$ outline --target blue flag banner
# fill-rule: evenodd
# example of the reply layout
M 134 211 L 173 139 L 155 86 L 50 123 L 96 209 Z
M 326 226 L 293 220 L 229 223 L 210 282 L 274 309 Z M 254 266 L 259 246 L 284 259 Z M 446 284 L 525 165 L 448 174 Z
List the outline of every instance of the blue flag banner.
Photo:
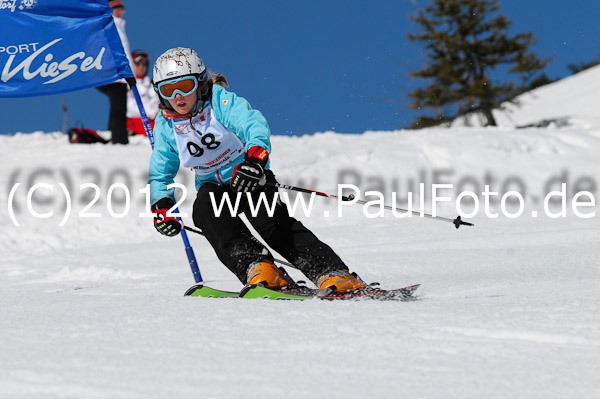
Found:
M 123 48 L 107 0 L 0 0 L 0 97 L 24 97 L 57 94 L 108 84 L 125 77 L 134 77 Z

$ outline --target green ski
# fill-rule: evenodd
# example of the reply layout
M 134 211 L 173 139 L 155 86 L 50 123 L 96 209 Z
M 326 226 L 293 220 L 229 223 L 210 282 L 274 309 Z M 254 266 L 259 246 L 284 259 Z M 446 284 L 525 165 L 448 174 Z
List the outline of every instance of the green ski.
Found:
M 250 286 L 245 286 L 239 294 L 239 296 L 245 299 L 254 299 L 258 298 L 262 299 L 281 300 L 302 300 L 311 299 L 315 297 L 312 295 L 300 295 L 287 293 L 279 291 L 270 290 L 260 285 L 248 285 Z
M 189 296 L 211 298 L 231 298 L 254 299 L 285 300 L 306 300 L 310 299 L 333 300 L 361 300 L 359 299 L 386 301 L 401 301 L 414 299 L 413 294 L 419 287 L 419 284 L 392 290 L 370 289 L 338 294 L 334 292 L 326 293 L 319 293 L 318 290 L 305 287 L 290 288 L 279 291 L 270 290 L 260 285 L 252 285 L 246 286 L 239 292 L 223 291 L 204 286 L 203 284 L 198 284 L 191 287 L 184 295 Z
M 238 298 L 241 294 L 238 292 L 233 292 L 214 289 L 203 285 L 204 284 L 197 284 L 188 289 L 184 295 L 185 296 L 189 296 L 211 298 Z

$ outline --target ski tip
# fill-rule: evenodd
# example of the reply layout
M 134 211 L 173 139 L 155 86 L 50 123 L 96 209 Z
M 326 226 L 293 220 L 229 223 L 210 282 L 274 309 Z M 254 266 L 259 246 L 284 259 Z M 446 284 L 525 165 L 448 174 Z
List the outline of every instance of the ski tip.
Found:
M 409 295 L 410 296 L 422 285 L 420 284 L 416 284 L 404 288 Z
M 199 283 L 201 284 L 197 284 L 189 288 L 184 294 L 184 296 L 192 296 L 192 294 L 203 287 L 203 284 Z

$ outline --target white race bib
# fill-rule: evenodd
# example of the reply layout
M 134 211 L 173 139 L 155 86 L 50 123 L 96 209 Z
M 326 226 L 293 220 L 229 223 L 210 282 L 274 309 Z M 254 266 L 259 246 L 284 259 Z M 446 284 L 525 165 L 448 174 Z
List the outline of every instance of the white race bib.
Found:
M 201 113 L 190 119 L 173 120 L 173 128 L 181 162 L 184 166 L 193 169 L 197 175 L 207 175 L 215 172 L 235 160 L 239 155 L 244 153 L 244 147 L 241 141 L 235 133 L 227 129 L 213 117 L 212 108 L 209 104 Z

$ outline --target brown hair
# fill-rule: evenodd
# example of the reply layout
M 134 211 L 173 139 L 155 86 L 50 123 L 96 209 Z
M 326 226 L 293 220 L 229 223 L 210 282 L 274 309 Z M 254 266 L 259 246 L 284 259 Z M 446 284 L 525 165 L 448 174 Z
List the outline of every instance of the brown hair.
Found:
M 210 81 L 211 80 L 213 84 L 217 84 L 223 87 L 229 87 L 228 81 L 227 80 L 225 76 L 220 72 L 219 73 L 215 75 L 212 71 L 209 70 Z

